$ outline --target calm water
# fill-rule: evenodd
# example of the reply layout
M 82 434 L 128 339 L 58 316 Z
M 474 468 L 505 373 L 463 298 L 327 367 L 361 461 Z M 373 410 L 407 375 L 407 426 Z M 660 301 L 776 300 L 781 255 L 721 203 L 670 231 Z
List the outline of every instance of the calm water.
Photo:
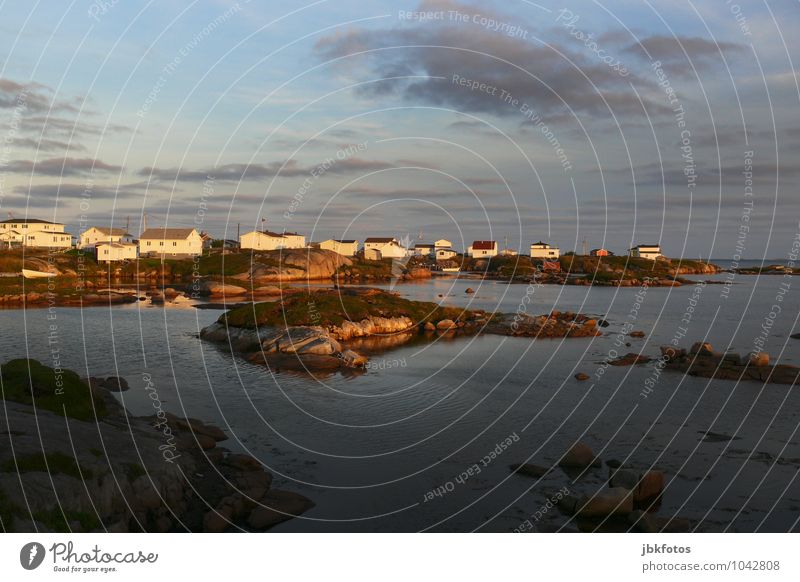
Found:
M 318 504 L 310 513 L 279 526 L 279 530 L 510 531 L 540 509 L 551 493 L 565 486 L 577 494 L 602 485 L 605 470 L 595 470 L 576 483 L 558 469 L 540 482 L 508 473 L 510 462 L 552 463 L 576 440 L 583 440 L 604 458 L 620 459 L 640 469 L 654 467 L 664 470 L 670 480 L 659 515 L 678 515 L 699 521 L 699 530 L 778 531 L 797 529 L 800 510 L 798 411 L 800 391 L 788 387 L 690 378 L 664 372 L 646 399 L 641 390 L 654 373 L 652 366 L 602 368 L 601 363 L 610 350 L 658 355 L 658 348 L 686 328 L 682 346 L 703 338 L 720 350 L 751 351 L 773 304 L 781 306 L 768 335 L 766 349 L 784 362 L 800 365 L 800 341 L 787 338 L 796 330 L 800 299 L 800 278 L 778 303 L 780 277 L 737 277 L 726 296 L 722 285 L 651 290 L 546 286 L 532 291 L 529 313 L 569 310 L 605 316 L 612 324 L 599 339 L 533 340 L 490 336 L 407 345 L 372 359 L 387 366 L 354 376 L 335 375 L 319 380 L 253 366 L 197 339 L 197 331 L 220 316 L 218 311 L 151 307 L 146 305 L 58 310 L 56 321 L 62 364 L 86 375 L 123 375 L 132 387 L 121 398 L 135 414 L 151 413 L 141 374 L 151 374 L 167 410 L 216 422 L 234 436 L 224 445 L 260 457 L 278 477 L 277 485 L 303 492 Z M 513 313 L 530 288 L 472 280 L 436 279 L 394 288 L 406 297 Z M 26 356 L 50 361 L 46 310 L 0 311 L 5 333 L 0 338 L 1 360 Z M 625 321 L 649 335 L 627 347 L 614 344 Z M 552 510 L 536 526 L 541 530 L 578 525 Z M 708 430 L 738 437 L 730 442 L 703 442 L 702 433 Z M 453 490 L 426 502 L 430 491 L 442 485 Z M 493 457 L 491 451 L 509 436 L 513 444 Z M 454 479 L 477 463 L 480 471 L 458 482 Z M 572 376 L 581 370 L 593 378 L 579 383 Z M 477 289 L 473 296 L 463 293 L 467 286 Z

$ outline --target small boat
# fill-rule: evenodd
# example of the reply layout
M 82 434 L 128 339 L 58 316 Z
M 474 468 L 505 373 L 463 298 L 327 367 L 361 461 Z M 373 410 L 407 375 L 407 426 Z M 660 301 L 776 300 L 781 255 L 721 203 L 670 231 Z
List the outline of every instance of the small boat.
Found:
M 55 277 L 57 275 L 54 273 L 45 272 L 26 269 L 22 269 L 22 273 L 23 277 L 30 279 Z
M 460 272 L 460 268 L 458 267 L 444 267 L 440 270 L 442 270 L 442 272 Z

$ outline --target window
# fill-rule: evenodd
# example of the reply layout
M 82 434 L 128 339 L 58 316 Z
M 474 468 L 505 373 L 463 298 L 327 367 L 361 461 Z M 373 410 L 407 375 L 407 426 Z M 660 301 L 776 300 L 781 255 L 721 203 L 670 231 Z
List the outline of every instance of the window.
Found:
M 27 229 L 28 227 L 28 225 L 27 224 L 23 224 L 22 227 L 23 229 Z
M 164 246 L 164 241 L 160 241 L 159 244 L 159 246 Z
M 151 246 L 151 241 L 147 241 L 147 246 Z
M 172 244 L 175 248 L 177 246 L 177 242 L 173 242 Z

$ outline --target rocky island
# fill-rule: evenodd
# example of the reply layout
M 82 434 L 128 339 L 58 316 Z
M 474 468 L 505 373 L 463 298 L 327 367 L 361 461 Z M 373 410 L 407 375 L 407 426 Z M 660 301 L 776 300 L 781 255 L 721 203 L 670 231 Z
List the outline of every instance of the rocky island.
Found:
M 180 418 L 162 410 L 155 390 L 145 385 L 154 395 L 154 415 L 147 417 L 132 417 L 117 401 L 111 392 L 127 389 L 127 382 L 119 378 L 82 380 L 74 371 L 49 368 L 35 360 L 12 360 L 1 366 L 4 414 L 0 420 L 0 431 L 12 446 L 0 448 L 0 524 L 6 532 L 182 532 L 262 531 L 312 508 L 313 502 L 296 493 L 272 488 L 272 476 L 258 460 L 246 454 L 230 452 L 218 444 L 229 438 L 222 429 L 191 418 Z
M 303 369 L 308 371 L 364 367 L 369 357 L 349 347 L 356 339 L 367 351 L 401 345 L 417 336 L 493 334 L 533 338 L 592 337 L 600 334 L 597 321 L 585 315 L 568 312 L 558 312 L 537 316 L 525 314 L 488 314 L 481 310 L 470 310 L 402 298 L 399 294 L 372 288 L 339 288 L 294 292 L 274 301 L 241 305 L 226 312 L 214 323 L 201 330 L 200 337 L 236 352 L 252 362 L 279 368 Z

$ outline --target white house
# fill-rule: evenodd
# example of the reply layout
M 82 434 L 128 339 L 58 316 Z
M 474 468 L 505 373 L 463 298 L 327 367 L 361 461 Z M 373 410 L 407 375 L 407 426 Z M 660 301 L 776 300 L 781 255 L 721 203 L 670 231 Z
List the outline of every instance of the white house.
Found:
M 195 228 L 149 228 L 139 236 L 139 254 L 148 255 L 177 258 L 202 255 L 202 238 Z
M 96 260 L 99 262 L 113 262 L 134 259 L 138 258 L 138 245 L 134 243 L 108 242 L 99 242 L 95 244 Z
M 435 251 L 435 256 L 436 260 L 447 260 L 452 258 L 457 255 L 456 251 L 450 248 L 437 248 Z
M 531 258 L 549 259 L 551 260 L 560 258 L 560 249 L 549 244 L 540 241 L 530 245 L 530 254 Z
M 414 254 L 418 256 L 432 256 L 436 247 L 435 248 L 435 244 L 429 243 L 417 243 L 414 248 Z
M 364 255 L 366 259 L 373 260 L 387 258 L 403 258 L 408 255 L 408 251 L 398 243 L 395 238 L 382 237 L 371 237 L 364 240 Z
M 38 219 L 11 219 L 0 222 L 0 245 L 5 246 L 16 246 L 67 249 L 72 247 L 72 236 L 64 230 L 66 225 L 62 223 L 56 223 Z
M 467 248 L 467 254 L 474 258 L 484 258 L 497 256 L 498 252 L 498 246 L 496 241 L 476 240 Z
M 85 249 L 93 247 L 100 242 L 123 243 L 133 243 L 134 239 L 132 235 L 128 233 L 124 228 L 97 227 L 93 226 L 81 233 L 80 238 L 79 248 Z
M 352 239 L 346 239 L 342 240 L 338 239 L 329 239 L 319 243 L 319 248 L 325 250 L 331 250 L 341 255 L 351 257 L 355 255 L 358 250 L 359 245 L 359 241 Z
M 305 236 L 290 232 L 278 233 L 270 231 L 261 231 L 256 230 L 243 234 L 240 238 L 240 249 L 264 250 L 267 251 L 274 250 L 300 248 L 306 247 Z
M 661 249 L 660 244 L 647 244 L 645 245 L 638 245 L 630 249 L 629 252 L 630 256 L 634 258 L 641 258 L 655 260 L 663 256 Z
M 446 239 L 440 239 L 434 242 L 434 247 L 438 249 L 439 248 L 452 248 L 452 242 Z

